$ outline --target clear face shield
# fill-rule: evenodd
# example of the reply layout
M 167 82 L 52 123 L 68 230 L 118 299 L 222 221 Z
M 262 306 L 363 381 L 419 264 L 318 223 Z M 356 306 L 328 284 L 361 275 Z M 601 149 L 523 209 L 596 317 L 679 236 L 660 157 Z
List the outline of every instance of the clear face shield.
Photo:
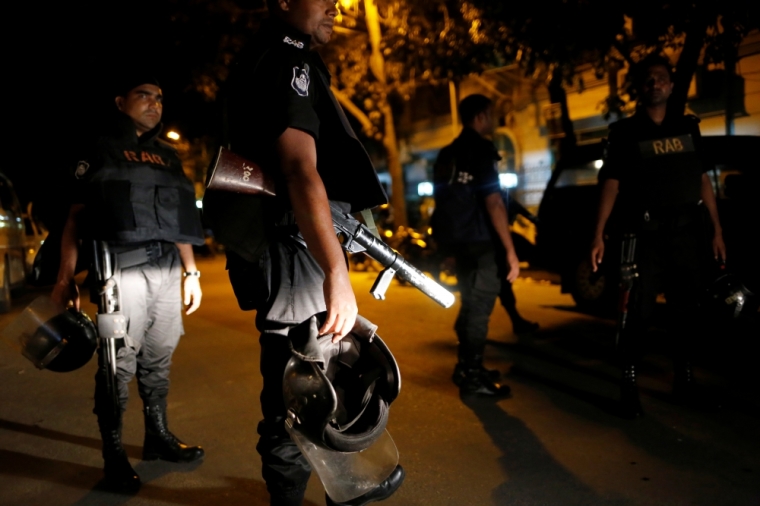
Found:
M 399 455 L 395 444 L 386 429 L 390 404 L 399 394 L 401 381 L 398 366 L 392 354 L 380 337 L 375 334 L 377 327 L 359 315 L 353 331 L 338 343 L 332 343 L 331 336 L 319 336 L 316 317 L 305 323 L 290 334 L 293 356 L 286 365 L 283 381 L 283 395 L 288 414 L 285 424 L 290 435 L 319 477 L 329 497 L 335 502 L 346 502 L 372 491 L 389 478 L 398 465 Z
M 43 369 L 56 358 L 68 343 L 64 336 L 59 333 L 57 328 L 45 324 L 63 312 L 64 308 L 54 303 L 49 296 L 40 296 L 22 311 L 20 315 L 9 324 L 2 332 L 3 340 L 12 347 L 18 350 L 39 369 Z
M 359 452 L 349 453 L 339 452 L 321 447 L 313 443 L 299 430 L 293 419 L 289 418 L 285 423 L 286 429 L 320 479 L 328 495 L 334 502 L 346 502 L 366 494 L 377 487 L 390 476 L 398 464 L 399 456 L 397 448 L 387 430 L 368 448 Z
M 12 347 L 18 350 L 39 369 L 46 369 L 57 372 L 69 372 L 84 366 L 92 357 L 97 347 L 97 329 L 86 313 L 67 310 L 56 304 L 47 296 L 40 296 L 27 306 L 15 320 L 2 331 L 2 338 Z

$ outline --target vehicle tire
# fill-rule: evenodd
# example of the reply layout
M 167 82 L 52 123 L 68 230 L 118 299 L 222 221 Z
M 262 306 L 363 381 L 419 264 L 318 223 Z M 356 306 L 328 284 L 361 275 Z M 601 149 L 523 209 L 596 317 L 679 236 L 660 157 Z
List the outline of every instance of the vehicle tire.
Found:
M 11 308 L 11 295 L 10 276 L 8 259 L 6 257 L 5 262 L 5 266 L 3 278 L 3 283 L 1 288 L 0 286 L 0 314 L 8 313 Z
M 570 285 L 570 293 L 576 303 L 581 309 L 592 312 L 605 312 L 614 307 L 615 301 L 615 287 L 607 275 L 602 271 L 594 273 L 592 270 L 590 261 L 586 258 L 578 261 L 573 271 L 569 273 L 572 277 Z

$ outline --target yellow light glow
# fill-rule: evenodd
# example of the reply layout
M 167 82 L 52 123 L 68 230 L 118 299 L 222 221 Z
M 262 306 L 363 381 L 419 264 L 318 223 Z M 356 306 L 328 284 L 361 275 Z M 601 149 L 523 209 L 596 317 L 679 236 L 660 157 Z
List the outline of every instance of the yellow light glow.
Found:
M 428 227 L 427 232 L 428 235 L 432 235 L 432 227 Z
M 339 3 L 342 9 L 347 9 L 351 8 L 354 3 L 355 0 L 339 0 Z
M 389 238 L 392 237 L 393 234 L 392 231 L 388 230 L 387 229 L 384 233 L 385 236 Z
M 180 137 L 179 133 L 173 130 L 169 131 L 166 135 L 168 139 L 175 140 L 175 141 L 180 139 Z
M 416 244 L 422 248 L 426 248 L 427 245 L 425 241 L 421 240 L 417 240 L 416 243 Z

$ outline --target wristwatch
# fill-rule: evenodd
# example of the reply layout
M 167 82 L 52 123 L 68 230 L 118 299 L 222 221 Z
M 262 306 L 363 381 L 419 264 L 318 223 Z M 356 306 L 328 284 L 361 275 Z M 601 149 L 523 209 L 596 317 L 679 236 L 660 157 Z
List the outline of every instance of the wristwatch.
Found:
M 183 277 L 187 277 L 191 276 L 195 277 L 200 278 L 201 272 L 196 270 L 197 271 L 187 271 L 183 273 Z

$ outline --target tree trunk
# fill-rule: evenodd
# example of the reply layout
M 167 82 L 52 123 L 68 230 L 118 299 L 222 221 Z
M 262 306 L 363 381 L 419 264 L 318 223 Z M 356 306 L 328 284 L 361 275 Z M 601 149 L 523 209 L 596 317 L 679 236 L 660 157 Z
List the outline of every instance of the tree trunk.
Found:
M 408 226 L 408 219 L 406 207 L 405 184 L 403 169 L 401 165 L 391 105 L 386 102 L 379 107 L 384 118 L 384 133 L 383 144 L 386 151 L 387 164 L 391 176 L 392 186 L 391 204 L 393 209 L 394 223 L 395 226 Z
M 561 124 L 564 136 L 552 142 L 552 146 L 556 159 L 561 158 L 566 152 L 575 148 L 576 141 L 573 124 L 570 118 L 566 92 L 563 86 L 563 74 L 559 67 L 554 69 L 548 88 L 551 103 L 555 103 L 560 105 L 561 113 Z
M 737 111 L 735 111 L 735 103 L 736 99 L 735 94 L 736 71 L 737 51 L 734 47 L 726 51 L 724 64 L 725 70 L 725 90 L 724 94 L 725 98 L 725 135 L 730 136 L 735 135 L 734 122 L 734 117 Z
M 409 224 L 406 209 L 404 173 L 400 161 L 393 114 L 391 107 L 387 100 L 387 83 L 384 70 L 385 61 L 380 50 L 381 32 L 377 7 L 375 0 L 365 0 L 365 18 L 372 50 L 370 57 L 370 69 L 377 80 L 383 85 L 384 91 L 384 97 L 378 107 L 384 119 L 384 130 L 383 145 L 386 151 L 387 163 L 392 181 L 392 189 L 391 204 L 393 208 L 394 222 L 396 226 Z
M 674 89 L 669 101 L 669 111 L 677 115 L 683 115 L 685 111 L 690 83 L 696 71 L 700 55 L 704 46 L 708 23 L 708 15 L 695 8 L 694 16 L 685 29 L 686 36 L 683 48 L 676 66 Z

